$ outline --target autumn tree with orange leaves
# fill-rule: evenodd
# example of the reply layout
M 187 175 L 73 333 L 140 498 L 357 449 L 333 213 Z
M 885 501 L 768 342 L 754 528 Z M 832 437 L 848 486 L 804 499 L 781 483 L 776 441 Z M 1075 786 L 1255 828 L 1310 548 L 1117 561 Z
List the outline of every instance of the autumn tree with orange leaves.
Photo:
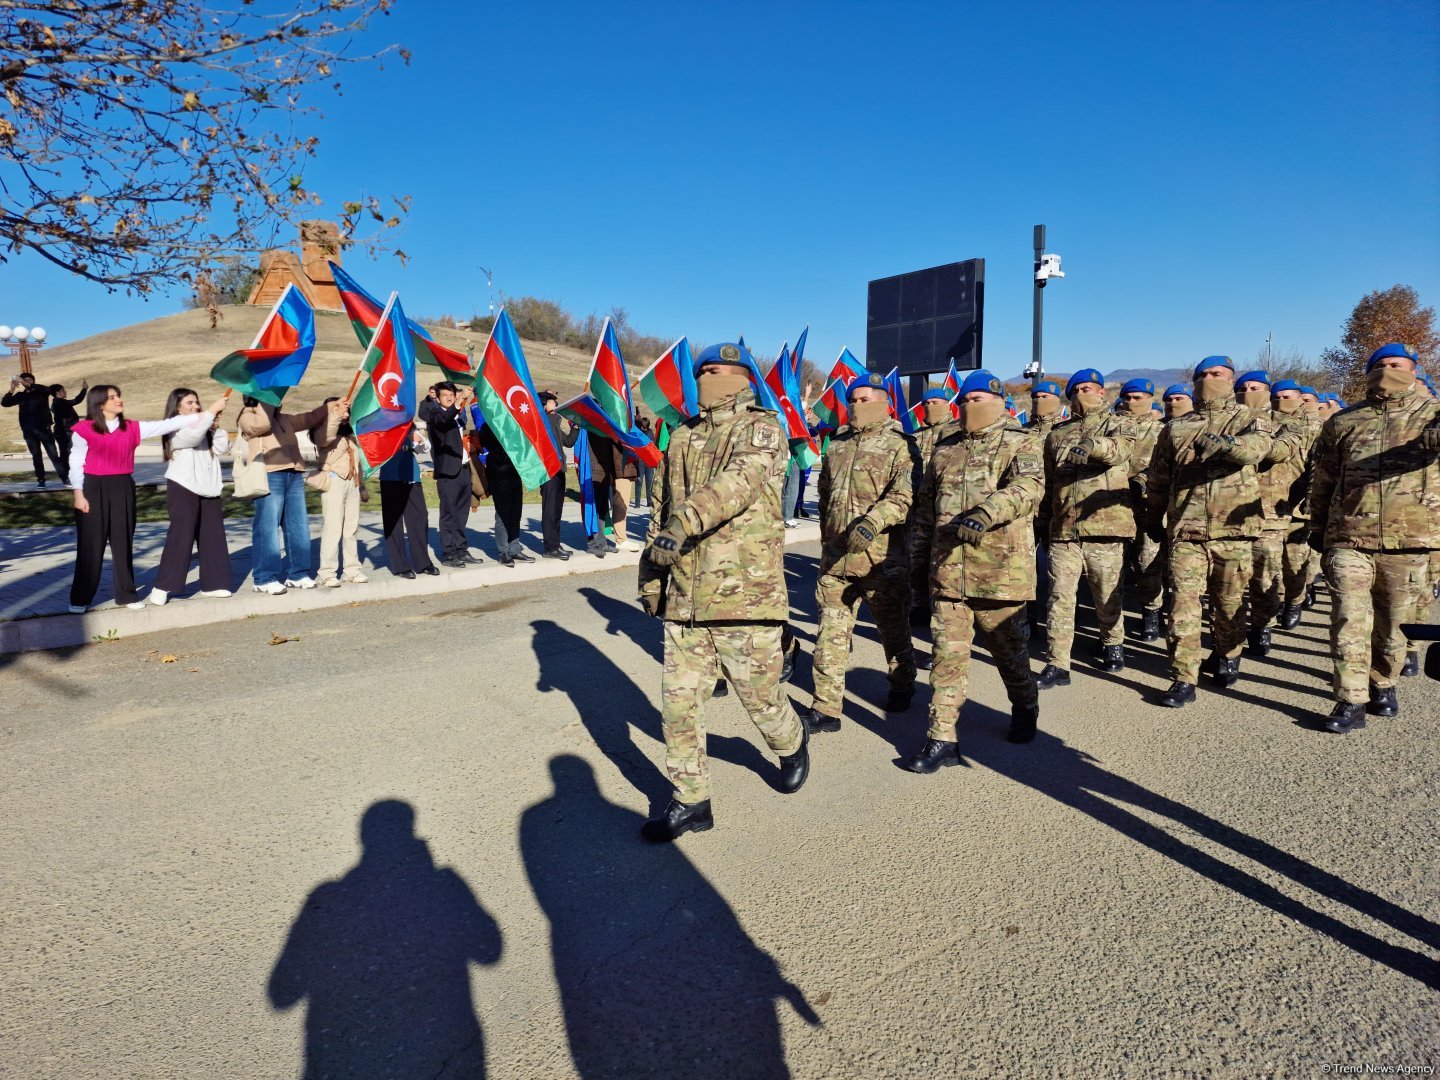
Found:
M 1440 337 L 1435 330 L 1435 308 L 1421 306 L 1418 293 L 1410 286 L 1398 285 L 1369 293 L 1358 302 L 1344 325 L 1340 346 L 1322 350 L 1320 361 L 1334 383 L 1342 387 L 1341 396 L 1353 400 L 1364 396 L 1365 363 L 1376 348 L 1391 342 L 1401 342 L 1418 350 L 1421 365 L 1433 372 L 1440 353 Z

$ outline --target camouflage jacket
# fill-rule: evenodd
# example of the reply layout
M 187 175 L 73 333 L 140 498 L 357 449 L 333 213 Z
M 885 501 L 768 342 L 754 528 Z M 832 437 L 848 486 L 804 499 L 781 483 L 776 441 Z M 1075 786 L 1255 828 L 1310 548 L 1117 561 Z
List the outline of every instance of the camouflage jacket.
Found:
M 1276 427 L 1277 437 L 1270 450 L 1257 467 L 1263 519 L 1261 528 L 1266 531 L 1289 530 L 1293 518 L 1303 520 L 1309 516 L 1305 503 L 1309 483 L 1311 454 L 1320 426 L 1315 420 L 1298 412 L 1289 414 L 1272 411 L 1270 415 Z
M 952 420 L 938 425 L 922 425 L 908 437 L 914 446 L 914 460 L 913 489 L 917 491 L 922 480 L 924 471 L 939 439 L 957 429 L 956 422 Z
M 1044 495 L 1044 471 L 1040 440 L 1007 417 L 973 434 L 957 426 L 938 441 L 917 494 L 912 537 L 915 558 L 931 565 L 931 591 L 939 597 L 1023 601 L 1035 597 L 1035 556 L 1032 518 Z M 985 510 L 991 526 L 975 545 L 960 542 L 955 529 L 955 520 L 978 508 Z
M 1160 434 L 1164 426 L 1163 420 L 1151 410 L 1150 417 L 1130 417 L 1136 426 L 1136 440 L 1129 464 L 1129 476 L 1139 487 L 1137 494 L 1142 497 L 1152 456 Z
M 820 572 L 852 577 L 862 577 L 878 567 L 887 566 L 900 570 L 908 566 L 907 520 L 912 503 L 913 446 L 889 418 L 864 428 L 844 427 L 830 440 L 818 483 L 819 512 L 822 538 Z M 861 516 L 869 516 L 879 528 L 874 541 L 865 550 L 851 554 L 845 549 L 851 527 Z
M 1132 418 L 1102 411 L 1084 417 L 1078 415 L 1054 427 L 1044 443 L 1046 490 L 1039 516 L 1045 523 L 1050 541 L 1070 541 L 1089 538 L 1134 538 L 1136 525 L 1130 490 L 1130 463 L 1137 437 L 1137 425 Z M 1078 466 L 1069 460 L 1068 451 L 1087 438 L 1093 447 L 1086 463 Z
M 1043 418 L 1032 415 L 1024 426 L 1024 430 L 1036 435 L 1042 445 L 1049 434 L 1057 424 L 1063 422 L 1062 412 L 1058 409 L 1055 413 Z
M 639 594 L 657 599 L 664 592 L 664 619 L 676 622 L 775 622 L 789 619 L 788 593 L 783 573 L 783 532 L 780 491 L 789 454 L 776 414 L 757 405 L 752 392 L 747 390 L 714 406 L 672 430 L 669 446 L 655 478 L 660 501 L 652 517 L 648 539 L 652 539 L 674 517 L 684 522 L 688 535 L 679 562 L 671 568 L 658 568 L 642 555 L 639 572 Z
M 1228 398 L 1209 403 L 1198 403 L 1193 412 L 1169 421 L 1159 435 L 1147 475 L 1147 515 L 1150 521 L 1165 520 L 1171 540 L 1195 541 L 1259 537 L 1261 517 L 1259 485 L 1255 467 L 1271 449 L 1276 427 L 1270 419 Z M 1200 461 L 1194 443 L 1205 433 L 1230 436 L 1235 440 L 1233 447 Z
M 1316 444 L 1310 490 L 1311 531 L 1324 536 L 1324 547 L 1347 547 L 1370 551 L 1440 549 L 1440 458 L 1421 444 L 1421 430 L 1440 421 L 1440 401 L 1420 397 L 1414 390 L 1389 401 L 1369 399 L 1339 412 L 1326 421 Z

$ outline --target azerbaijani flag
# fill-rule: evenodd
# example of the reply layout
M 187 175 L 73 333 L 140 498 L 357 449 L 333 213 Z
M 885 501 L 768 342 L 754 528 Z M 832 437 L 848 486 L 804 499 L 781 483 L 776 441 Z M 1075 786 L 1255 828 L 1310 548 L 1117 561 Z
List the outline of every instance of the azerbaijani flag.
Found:
M 829 380 L 841 379 L 846 385 L 865 374 L 866 370 L 863 364 L 845 347 L 835 362 L 829 374 Z
M 785 427 L 792 454 L 800 463 L 802 468 L 809 468 L 819 461 L 820 455 L 806 424 L 793 402 L 801 399 L 797 365 L 786 341 L 779 356 L 761 383 L 769 396 L 760 402 L 778 412 Z M 757 385 L 756 394 L 760 397 L 760 389 Z
M 801 400 L 801 390 L 799 376 L 799 367 L 796 354 L 792 354 L 786 341 L 775 362 L 765 376 L 765 381 L 777 397 L 787 398 L 792 401 Z
M 378 322 L 382 306 L 337 264 L 329 262 L 343 305 L 361 344 L 367 346 Z M 472 378 L 469 359 L 466 354 L 438 344 L 419 323 L 406 319 L 412 342 L 412 350 L 419 363 L 440 368 L 450 380 L 469 385 Z
M 251 347 L 230 353 L 215 365 L 210 378 L 223 385 L 278 408 L 286 392 L 303 378 L 316 343 L 314 312 L 302 293 L 291 283 L 286 286 L 276 304 L 264 322 Z
M 837 431 L 843 426 L 847 425 L 849 420 L 846 394 L 849 381 L 838 377 L 832 380 L 822 395 L 812 404 L 812 408 L 820 424 Z
M 618 338 L 611 318 L 606 317 L 586 382 L 587 393 L 617 428 L 628 431 L 635 423 L 634 410 Z
M 616 424 L 591 394 L 583 393 L 558 406 L 557 411 L 572 420 L 588 432 L 614 441 L 644 464 L 653 468 L 661 464 L 662 454 L 651 440 L 637 427 L 631 426 L 627 431 Z
M 398 295 L 392 292 L 388 302 L 380 314 L 359 370 L 364 376 L 350 401 L 350 422 L 356 437 L 366 479 L 393 456 L 410 435 L 417 405 L 416 358 Z
M 891 399 L 892 413 L 901 422 L 903 431 L 907 434 L 913 433 L 916 426 L 915 418 L 908 406 L 901 376 L 898 374 L 898 365 L 885 375 L 885 385 Z
M 792 366 L 796 376 L 797 385 L 799 381 L 799 375 L 803 370 L 803 357 L 805 345 L 808 338 L 808 333 L 809 327 L 807 323 L 798 339 L 793 355 Z
M 672 426 L 678 426 L 698 411 L 698 396 L 694 370 L 694 362 L 687 338 L 681 337 L 637 379 L 640 397 L 647 407 L 658 417 Z
M 518 335 L 507 312 L 502 308 L 493 328 L 474 379 L 476 403 L 519 475 L 525 488 L 532 490 L 563 470 L 563 460 L 531 379 Z
M 948 370 L 941 386 L 952 394 L 952 399 L 957 398 L 960 392 L 962 381 L 953 359 L 950 362 Z
M 582 510 L 582 526 L 587 536 L 594 536 L 601 531 L 602 523 L 596 507 L 593 480 L 593 469 L 587 432 L 581 429 L 573 445 L 574 460 Z

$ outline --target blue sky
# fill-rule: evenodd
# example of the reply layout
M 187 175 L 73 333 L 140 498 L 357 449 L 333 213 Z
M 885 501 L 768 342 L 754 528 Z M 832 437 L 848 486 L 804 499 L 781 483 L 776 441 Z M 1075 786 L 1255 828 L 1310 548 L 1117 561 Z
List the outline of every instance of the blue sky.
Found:
M 811 323 L 809 357 L 825 364 L 846 344 L 863 354 L 867 280 L 958 259 L 987 259 L 986 363 L 1003 376 L 1018 372 L 1030 355 L 1031 226 L 1044 222 L 1068 275 L 1046 291 L 1047 368 L 1177 366 L 1219 351 L 1249 360 L 1273 330 L 1277 347 L 1319 354 L 1363 292 L 1405 281 L 1430 304 L 1440 297 L 1440 9 L 1429 3 L 1106 3 L 552 4 L 476 5 L 403 0 L 373 31 L 414 51 L 413 64 L 349 70 L 343 97 L 321 94 L 320 159 L 306 170 L 308 184 L 336 201 L 357 191 L 412 195 L 415 206 L 398 240 L 411 264 L 351 257 L 346 266 L 374 293 L 397 287 L 413 313 L 485 311 L 484 264 L 505 293 L 550 296 L 580 314 L 625 305 L 638 330 L 714 342 L 741 333 L 767 352 Z M 0 268 L 0 320 L 42 322 L 57 342 L 179 309 L 179 297 L 142 301 L 108 293 L 23 255 Z

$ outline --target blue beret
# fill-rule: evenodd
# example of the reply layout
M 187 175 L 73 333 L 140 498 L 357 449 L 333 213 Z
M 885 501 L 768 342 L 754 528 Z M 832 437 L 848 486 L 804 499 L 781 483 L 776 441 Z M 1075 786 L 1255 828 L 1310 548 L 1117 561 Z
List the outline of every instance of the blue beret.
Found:
M 1433 378 L 1427 373 L 1421 371 L 1417 373 L 1417 379 L 1433 391 L 1434 391 L 1435 385 Z
M 1048 393 L 1058 397 L 1062 395 L 1059 385 L 1052 380 L 1044 380 L 1035 384 L 1032 393 Z
M 1139 393 L 1153 396 L 1155 392 L 1154 384 L 1151 380 L 1140 378 L 1135 378 L 1126 382 L 1121 388 L 1120 393 Z
M 1347 406 L 1346 402 L 1337 395 L 1332 395 L 1332 398 L 1338 406 L 1342 409 L 1346 408 Z
M 1193 371 L 1193 376 L 1198 376 L 1204 371 L 1211 368 L 1222 367 L 1233 370 L 1233 363 L 1228 356 L 1217 355 L 1205 358 L 1196 365 Z
M 1000 381 L 991 373 L 983 369 L 979 369 L 968 373 L 961 386 L 959 393 L 961 397 L 972 392 L 984 392 L 1000 396 L 1004 395 L 1004 388 Z
M 1193 398 L 1193 392 L 1189 385 L 1181 383 L 1175 383 L 1165 389 L 1163 397 L 1167 398 L 1171 396 L 1183 396 Z
M 1256 370 L 1242 374 L 1235 379 L 1237 383 L 1252 381 L 1260 382 L 1268 386 L 1270 385 L 1270 380 L 1267 372 Z
M 1284 391 L 1304 391 L 1299 383 L 1292 379 L 1282 379 L 1273 384 L 1272 389 L 1272 395 Z
M 697 356 L 694 363 L 696 372 L 705 364 L 731 364 L 751 369 L 755 367 L 752 355 L 746 346 L 734 343 L 722 343 L 709 346 Z
M 1152 410 L 1158 412 L 1164 412 L 1163 408 L 1157 403 L 1152 402 L 1151 407 Z
M 1300 385 L 1299 389 L 1302 395 L 1307 394 L 1318 398 L 1318 395 L 1314 388 L 1306 385 Z
M 1099 384 L 1103 390 L 1105 384 L 1103 375 L 1096 369 L 1088 368 L 1079 370 L 1071 376 L 1066 385 L 1066 396 L 1070 394 L 1073 388 L 1081 383 L 1092 382 Z
M 885 378 L 882 374 L 873 372 L 860 375 L 848 384 L 846 391 L 847 400 L 852 396 L 856 390 L 864 388 L 872 388 L 886 390 Z
M 943 388 L 932 387 L 925 392 L 922 397 L 921 401 L 936 400 L 940 400 L 948 403 L 951 395 Z
M 1367 372 L 1371 369 L 1382 359 L 1395 357 L 1406 358 L 1418 363 L 1418 352 L 1411 347 L 1400 343 L 1390 343 L 1380 347 L 1374 351 L 1367 362 L 1366 368 Z

